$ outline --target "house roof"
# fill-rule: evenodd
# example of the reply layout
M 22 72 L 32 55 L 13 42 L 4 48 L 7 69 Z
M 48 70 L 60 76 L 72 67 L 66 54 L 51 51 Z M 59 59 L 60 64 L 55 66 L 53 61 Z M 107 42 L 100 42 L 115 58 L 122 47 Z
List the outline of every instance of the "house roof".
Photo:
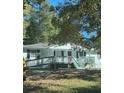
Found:
M 38 44 L 25 45 L 23 45 L 23 48 L 26 49 L 38 49 L 45 48 L 49 48 L 49 47 L 48 43 L 36 43 Z
M 53 49 L 71 49 L 72 48 L 70 44 L 66 44 L 64 45 L 54 45 L 49 48 Z

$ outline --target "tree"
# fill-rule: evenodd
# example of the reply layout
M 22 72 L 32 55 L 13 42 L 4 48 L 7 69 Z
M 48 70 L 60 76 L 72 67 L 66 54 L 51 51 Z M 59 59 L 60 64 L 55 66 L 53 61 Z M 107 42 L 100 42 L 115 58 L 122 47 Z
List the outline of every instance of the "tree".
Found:
M 25 13 L 24 11 L 24 17 L 26 14 L 26 16 L 24 20 L 29 24 L 25 27 L 26 32 L 25 35 L 26 36 L 24 40 L 26 43 L 24 44 L 28 44 L 42 42 L 55 43 L 59 44 L 72 43 L 78 44 L 89 47 L 90 48 L 94 47 L 95 48 L 100 48 L 101 44 L 101 2 L 100 0 L 63 0 L 65 1 L 65 5 L 59 4 L 59 6 L 53 7 L 48 4 L 47 0 L 24 0 L 27 8 L 25 8 L 23 9 L 27 12 Z M 93 32 L 97 32 L 96 36 L 94 37 L 89 38 L 91 39 L 85 40 L 87 39 L 80 34 L 85 31 L 86 31 L 89 33 Z M 37 4 L 41 7 L 39 9 L 35 8 L 36 4 Z M 33 4 L 30 3 L 32 2 Z
M 50 37 L 57 35 L 57 34 L 59 30 L 59 29 L 54 27 L 51 23 L 52 18 L 55 16 L 54 13 L 54 9 L 48 4 L 47 0 L 42 0 L 42 2 L 39 0 L 30 1 L 34 4 L 31 5 L 32 7 L 32 9 L 29 15 L 29 12 L 27 17 L 26 15 L 27 18 L 30 17 L 28 20 L 28 22 L 31 24 L 27 27 L 26 28 L 24 40 L 24 44 L 30 44 L 42 42 L 48 42 L 48 43 L 53 39 Z M 38 4 L 39 7 L 37 7 L 36 8 L 36 4 Z M 26 20 L 25 18 L 24 21 Z M 28 4 L 30 5 L 30 3 Z M 34 5 L 35 7 L 33 7 Z
M 42 34 L 44 38 L 44 42 L 49 42 L 50 43 L 52 39 L 52 37 L 57 35 L 59 31 L 59 28 L 55 28 L 51 22 L 52 22 L 52 18 L 56 16 L 53 8 L 50 6 L 49 5 L 47 1 L 43 1 L 45 2 L 42 2 L 42 7 L 43 7 L 40 13 L 42 17 L 41 22 L 40 20 L 40 25 L 42 29 Z
M 29 4 L 28 0 L 23 0 L 23 19 L 24 17 L 23 24 L 23 29 L 25 29 L 29 26 L 30 22 L 27 20 L 29 19 L 32 8 L 33 7 Z
M 41 32 L 42 33 L 38 23 L 34 21 L 31 21 L 30 24 L 31 25 L 27 27 L 25 37 L 27 38 L 24 38 L 24 44 L 31 44 L 38 43 L 38 42 L 42 41 L 43 36 L 42 36 Z M 32 18 L 31 20 L 33 20 Z
M 98 48 L 100 48 L 101 28 L 101 1 L 99 0 L 65 0 L 65 5 L 63 6 L 58 6 L 57 5 L 56 10 L 59 11 L 58 17 L 53 18 L 52 24 L 53 23 L 55 27 L 61 28 L 61 32 L 60 32 L 59 36 L 57 36 L 54 40 L 54 41 L 62 43 L 63 41 L 63 43 L 67 42 L 71 42 L 80 44 L 89 46 L 89 48 L 97 45 Z M 83 32 L 83 31 L 92 32 L 97 32 L 97 36 L 95 37 L 91 37 L 90 40 L 89 38 L 90 42 L 94 43 L 94 44 L 89 44 L 83 39 L 86 39 L 79 34 Z M 99 40 L 98 40 L 94 38 L 99 38 Z M 96 43 L 98 44 L 95 45 L 95 42 Z

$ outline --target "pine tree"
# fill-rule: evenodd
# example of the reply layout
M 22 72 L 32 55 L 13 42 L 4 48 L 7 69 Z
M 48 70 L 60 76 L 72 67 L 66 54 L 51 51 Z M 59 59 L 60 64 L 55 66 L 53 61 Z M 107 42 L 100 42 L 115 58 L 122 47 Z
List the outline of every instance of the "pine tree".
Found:
M 55 12 L 54 11 L 48 3 L 48 1 L 46 0 L 45 1 L 39 2 L 38 3 L 40 7 L 39 9 L 35 9 L 35 8 L 31 10 L 30 17 L 30 19 L 28 21 L 30 24 L 26 29 L 25 33 L 24 44 L 32 44 L 41 42 L 45 42 L 50 43 L 52 39 L 52 37 L 58 34 L 59 30 L 60 29 L 57 29 L 53 26 L 51 22 L 53 17 L 55 16 Z
M 62 43 L 68 42 L 77 43 L 83 45 L 89 46 L 89 48 L 95 47 L 100 48 L 101 42 L 100 43 L 101 37 L 101 0 L 65 0 L 65 4 L 63 6 L 61 5 L 56 7 L 56 10 L 59 11 L 58 17 L 53 18 L 52 24 L 53 22 L 54 26 L 60 28 L 61 30 L 60 34 L 54 39 L 59 41 L 56 41 Z M 88 44 L 85 40 L 86 38 L 81 36 L 81 34 L 83 31 L 87 31 L 89 33 L 93 32 L 97 32 L 97 33 L 96 37 L 92 37 L 88 40 L 93 43 Z

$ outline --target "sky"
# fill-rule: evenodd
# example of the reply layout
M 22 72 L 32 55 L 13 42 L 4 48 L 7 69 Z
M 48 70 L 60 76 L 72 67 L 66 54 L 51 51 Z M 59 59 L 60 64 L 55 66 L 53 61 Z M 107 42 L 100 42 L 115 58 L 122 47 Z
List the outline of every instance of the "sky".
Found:
M 63 4 L 64 4 L 64 0 L 48 0 L 51 5 L 56 6 L 60 3 Z
M 48 0 L 51 5 L 56 6 L 60 4 L 60 2 L 63 6 L 64 5 L 64 1 L 66 0 Z M 71 0 L 67 0 L 65 1 L 70 2 L 74 5 L 76 5 L 78 2 L 79 1 L 81 0 L 75 0 L 69 1 Z
M 82 36 L 86 37 L 88 39 L 93 36 L 96 36 L 97 32 L 93 32 L 89 33 L 86 31 L 85 30 L 82 34 Z

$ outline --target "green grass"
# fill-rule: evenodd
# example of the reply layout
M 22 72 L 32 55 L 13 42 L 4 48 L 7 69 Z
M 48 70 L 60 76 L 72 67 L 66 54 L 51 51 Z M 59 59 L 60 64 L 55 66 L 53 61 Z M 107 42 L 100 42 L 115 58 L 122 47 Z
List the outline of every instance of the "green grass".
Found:
M 98 76 L 94 78 L 96 79 L 89 80 L 89 79 L 78 78 L 78 75 L 76 79 L 76 77 L 68 79 L 58 78 L 60 79 L 55 79 L 53 80 L 52 78 L 44 79 L 33 80 L 25 81 L 24 84 L 24 93 L 101 93 L 101 87 L 100 89 L 101 83 L 100 78 L 97 74 L 97 73 L 92 74 L 87 73 L 89 77 L 90 76 Z

